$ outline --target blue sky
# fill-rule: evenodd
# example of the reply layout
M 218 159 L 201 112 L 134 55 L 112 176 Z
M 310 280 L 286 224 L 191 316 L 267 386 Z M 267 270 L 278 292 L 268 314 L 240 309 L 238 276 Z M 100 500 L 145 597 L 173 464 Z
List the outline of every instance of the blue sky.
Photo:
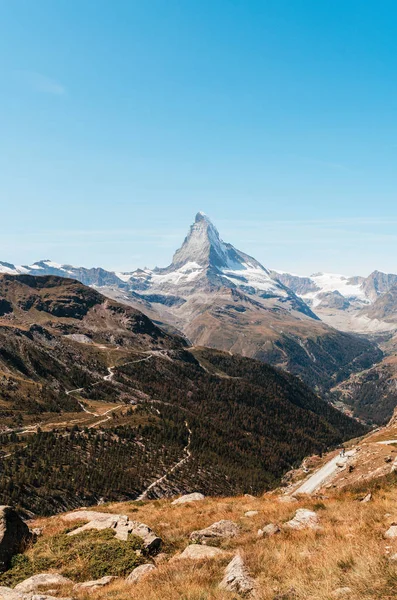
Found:
M 0 0 L 0 260 L 24 264 L 43 258 L 75 264 L 127 270 L 137 266 L 167 265 L 198 210 L 204 210 L 216 224 L 223 238 L 262 261 L 266 266 L 308 274 L 319 270 L 366 274 L 375 268 L 397 273 L 397 3 L 393 0 L 145 0 Z

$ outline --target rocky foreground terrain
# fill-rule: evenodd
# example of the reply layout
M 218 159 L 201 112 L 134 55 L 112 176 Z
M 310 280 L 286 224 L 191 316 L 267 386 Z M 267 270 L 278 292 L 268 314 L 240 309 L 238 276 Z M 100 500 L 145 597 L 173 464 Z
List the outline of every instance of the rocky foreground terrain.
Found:
M 286 477 L 285 486 L 259 496 L 216 497 L 210 498 L 198 493 L 171 499 L 106 504 L 28 521 L 27 526 L 10 510 L 0 509 L 0 557 L 3 572 L 0 576 L 0 599 L 5 600 L 50 600 L 57 598 L 84 600 L 159 600 L 221 600 L 247 598 L 262 600 L 332 600 L 336 598 L 377 600 L 395 598 L 397 581 L 397 426 L 394 418 L 389 426 L 349 443 L 343 457 L 336 453 L 310 457 Z

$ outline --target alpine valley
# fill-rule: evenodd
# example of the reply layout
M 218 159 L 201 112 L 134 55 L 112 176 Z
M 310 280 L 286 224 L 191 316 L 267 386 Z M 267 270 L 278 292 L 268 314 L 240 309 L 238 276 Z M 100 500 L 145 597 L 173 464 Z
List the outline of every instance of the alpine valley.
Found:
M 222 240 L 208 217 L 200 212 L 169 267 L 121 273 L 63 265 L 45 260 L 24 267 L 0 262 L 0 446 L 3 459 L 0 463 L 0 502 L 17 504 L 25 513 L 47 514 L 101 501 L 155 498 L 183 492 L 204 491 L 208 494 L 257 493 L 276 486 L 287 471 L 298 466 L 307 455 L 326 452 L 347 439 L 363 435 L 371 424 L 388 422 L 397 404 L 396 316 L 397 276 L 376 272 L 366 278 L 319 274 L 304 278 L 266 268 L 255 259 Z

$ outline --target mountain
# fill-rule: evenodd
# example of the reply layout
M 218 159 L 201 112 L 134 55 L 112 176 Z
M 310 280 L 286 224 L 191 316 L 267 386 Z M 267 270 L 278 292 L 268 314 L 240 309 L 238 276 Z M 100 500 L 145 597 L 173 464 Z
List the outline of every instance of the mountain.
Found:
M 198 213 L 183 244 L 175 253 L 171 264 L 167 268 L 139 269 L 131 273 L 111 273 L 98 269 L 87 269 L 55 264 L 48 260 L 39 262 L 27 267 L 16 267 L 3 263 L 2 269 L 12 273 L 25 272 L 75 277 L 86 284 L 95 287 L 111 298 L 137 308 L 170 333 L 179 333 L 193 344 L 211 347 L 257 359 L 285 369 L 303 379 L 313 387 L 326 391 L 353 372 L 367 368 L 383 356 L 376 346 L 363 337 L 342 333 L 321 321 L 315 301 L 312 308 L 308 306 L 308 295 L 318 288 L 321 277 L 304 281 L 275 275 L 252 257 L 222 241 L 217 230 L 206 215 Z M 331 291 L 334 285 L 323 283 L 321 289 L 329 293 L 321 301 L 338 313 L 343 313 L 340 307 L 346 303 L 343 295 L 336 296 Z M 348 282 L 357 291 L 360 283 Z
M 382 333 L 397 330 L 397 318 L 393 319 L 393 314 L 397 315 L 397 299 L 392 291 L 397 284 L 397 274 L 386 274 L 376 270 L 367 277 L 356 276 L 348 277 L 341 275 L 326 273 L 318 273 L 309 277 L 293 275 L 284 272 L 272 271 L 271 276 L 291 289 L 310 306 L 314 313 L 330 325 L 342 330 L 367 334 Z M 387 313 L 381 308 L 387 303 Z
M 365 431 L 363 427 L 321 399 L 297 378 L 257 361 L 206 348 L 189 348 L 181 337 L 168 334 L 137 310 L 115 302 L 77 281 L 53 276 L 7 275 L 0 275 L 0 295 L 3 305 L 0 327 L 0 449 L 2 456 L 0 471 L 0 504 L 17 503 L 26 511 L 46 514 L 104 499 L 135 499 L 145 492 L 154 497 L 201 488 L 212 494 L 248 492 L 274 487 L 284 473 L 309 453 L 321 452 Z
M 199 213 L 182 245 L 175 253 L 172 262 L 167 268 L 150 270 L 136 270 L 125 282 L 126 286 L 122 293 L 109 289 L 104 292 L 128 303 L 127 287 L 134 295 L 129 301 L 135 306 L 138 299 L 147 305 L 141 309 L 159 322 L 167 322 L 181 332 L 194 344 L 208 346 L 251 357 L 279 366 L 301 377 L 311 385 L 326 390 L 353 371 L 371 366 L 382 354 L 366 339 L 341 333 L 323 323 L 300 297 L 283 282 L 273 277 L 271 272 L 253 258 L 221 240 L 218 231 L 205 214 Z

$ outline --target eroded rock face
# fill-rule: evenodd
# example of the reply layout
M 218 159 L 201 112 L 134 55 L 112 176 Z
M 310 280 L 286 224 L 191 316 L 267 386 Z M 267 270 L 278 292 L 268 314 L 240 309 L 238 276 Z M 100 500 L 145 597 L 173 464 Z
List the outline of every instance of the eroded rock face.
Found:
M 208 527 L 201 530 L 193 531 L 190 536 L 191 540 L 205 544 L 209 541 L 218 538 L 231 538 L 237 536 L 239 532 L 239 527 L 235 522 L 227 520 L 222 520 L 213 524 Z
M 135 568 L 131 573 L 126 579 L 126 582 L 133 584 L 137 583 L 153 571 L 156 570 L 156 566 L 152 564 L 144 564 Z
M 237 593 L 246 598 L 255 598 L 257 597 L 255 580 L 251 577 L 241 555 L 237 554 L 227 566 L 225 570 L 225 575 L 219 586 L 222 589 L 232 592 Z
M 297 530 L 308 529 L 319 529 L 318 518 L 317 514 L 313 511 L 306 509 L 298 509 L 293 519 L 289 521 L 285 524 L 286 527 Z
M 63 518 L 70 521 L 77 520 L 88 520 L 86 524 L 68 533 L 69 537 L 90 529 L 102 530 L 103 529 L 114 529 L 116 538 L 123 541 L 127 540 L 130 534 L 140 537 L 142 539 L 144 547 L 151 553 L 157 552 L 160 548 L 162 544 L 162 540 L 146 524 L 135 521 L 130 521 L 127 515 L 81 510 L 63 516 Z
M 205 497 L 203 494 L 195 492 L 196 493 L 193 493 L 187 494 L 175 500 L 170 504 L 175 505 L 176 505 L 194 502 L 199 501 L 205 499 Z
M 30 540 L 31 541 L 33 536 L 28 527 L 23 521 L 16 511 L 11 506 L 0 506 L 0 573 L 8 568 L 12 557 L 16 554 L 23 552 Z
M 192 544 L 187 546 L 183 552 L 175 557 L 174 560 L 186 559 L 197 560 L 210 559 L 224 554 L 223 551 L 218 548 L 208 546 L 204 546 L 196 544 Z
M 55 573 L 42 573 L 33 576 L 16 585 L 14 589 L 18 592 L 24 594 L 32 592 L 40 591 L 40 588 L 50 586 L 56 586 L 65 585 L 73 583 L 71 580 L 59 574 Z

